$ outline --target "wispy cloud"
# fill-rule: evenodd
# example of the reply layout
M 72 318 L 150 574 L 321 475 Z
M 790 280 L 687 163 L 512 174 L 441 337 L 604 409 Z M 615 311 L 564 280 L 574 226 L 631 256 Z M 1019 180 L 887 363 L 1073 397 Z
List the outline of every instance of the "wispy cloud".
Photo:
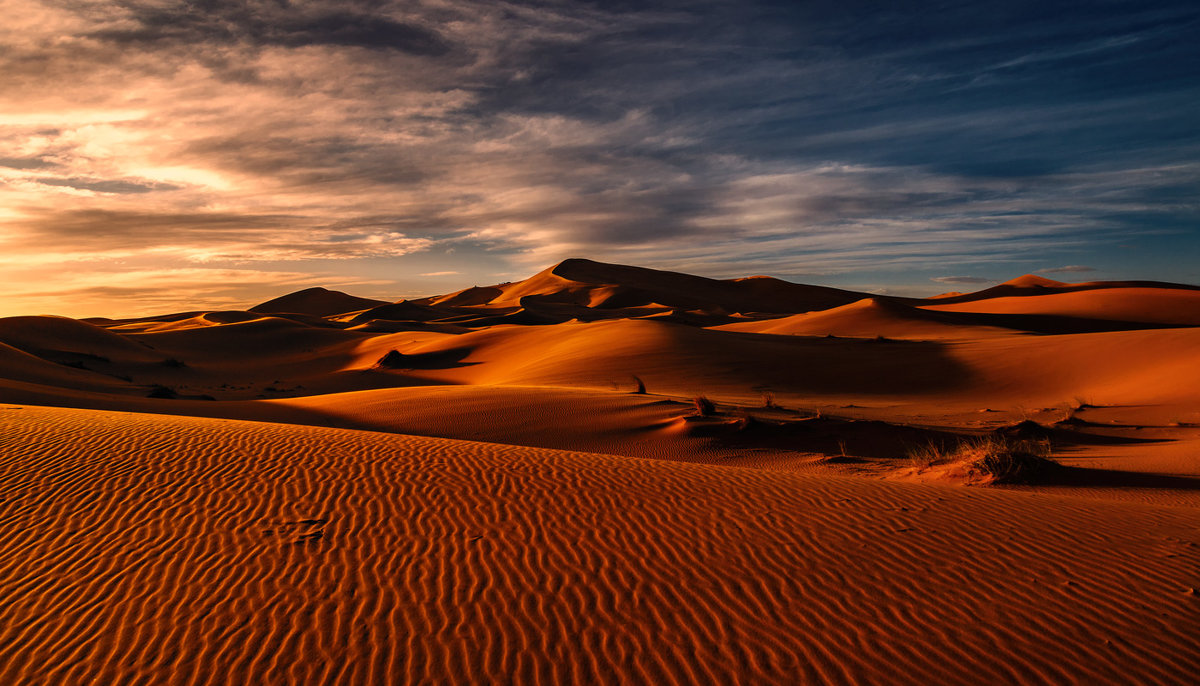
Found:
M 1040 273 L 1084 273 L 1096 271 L 1096 269 L 1092 267 L 1083 265 L 1068 265 L 1064 266 L 1039 270 Z
M 931 277 L 931 281 L 948 284 L 979 284 L 994 283 L 994 280 L 979 277 L 967 276 L 942 276 L 940 277 Z

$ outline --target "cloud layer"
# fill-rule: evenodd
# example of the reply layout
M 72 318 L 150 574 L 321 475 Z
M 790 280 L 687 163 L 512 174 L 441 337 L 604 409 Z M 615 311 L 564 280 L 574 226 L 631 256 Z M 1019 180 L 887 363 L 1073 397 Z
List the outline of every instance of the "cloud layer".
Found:
M 364 295 L 393 298 L 442 290 L 454 271 L 484 283 L 491 276 L 518 276 L 573 254 L 727 277 L 754 273 L 924 293 L 949 268 L 1007 279 L 1016 273 L 1095 270 L 1098 276 L 1200 280 L 1183 255 L 1199 247 L 1200 124 L 1193 40 L 1200 13 L 1186 2 L 1054 3 L 950 4 L 932 16 L 873 3 L 586 2 L 441 0 L 324 2 L 91 0 L 84 2 L 14 0 L 0 39 L 0 267 L 11 287 L 69 269 L 79 288 L 104 287 L 121 274 L 158 274 L 140 290 L 127 279 L 107 303 L 126 314 L 166 307 L 169 274 L 180 275 L 181 298 L 250 304 L 300 282 L 358 284 Z M 66 292 L 20 304 L 84 315 Z M 196 283 L 204 272 L 214 276 L 209 297 Z M 252 280 L 225 279 L 231 272 L 256 274 Z M 261 274 L 288 274 L 274 286 Z

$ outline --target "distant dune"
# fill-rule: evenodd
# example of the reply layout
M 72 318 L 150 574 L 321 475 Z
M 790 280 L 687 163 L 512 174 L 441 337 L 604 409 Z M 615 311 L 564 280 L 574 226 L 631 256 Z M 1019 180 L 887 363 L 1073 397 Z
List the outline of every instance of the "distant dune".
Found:
M 722 330 L 784 335 L 875 337 L 913 338 L 925 340 L 987 336 L 991 333 L 1015 333 L 1008 329 L 975 325 L 962 318 L 881 298 L 871 297 L 846 305 L 821 311 L 790 316 L 785 318 L 730 324 L 713 328 Z
M 942 312 L 974 312 L 994 314 L 1023 314 L 1080 317 L 1127 322 L 1161 324 L 1173 326 L 1200 326 L 1200 290 L 1135 287 L 1113 287 L 1084 290 L 1073 290 L 1028 296 L 1000 297 L 953 303 L 928 305 L 923 309 Z
M 318 287 L 303 290 L 274 299 L 249 308 L 250 312 L 275 314 L 280 313 L 295 313 L 319 316 L 329 316 L 387 304 L 388 302 L 352 296 L 339 291 L 333 291 Z
M 1200 669 L 1196 590 L 1200 582 L 1200 288 L 1149 282 L 1064 283 L 1029 275 L 978 292 L 923 299 L 877 296 L 762 277 L 724 280 L 572 258 L 521 281 L 390 303 L 315 287 L 239 311 L 188 311 L 134 319 L 0 318 L 0 497 L 6 525 L 1 540 L 0 683 L 1188 683 Z M 1019 478 L 972 456 L 1021 465 Z

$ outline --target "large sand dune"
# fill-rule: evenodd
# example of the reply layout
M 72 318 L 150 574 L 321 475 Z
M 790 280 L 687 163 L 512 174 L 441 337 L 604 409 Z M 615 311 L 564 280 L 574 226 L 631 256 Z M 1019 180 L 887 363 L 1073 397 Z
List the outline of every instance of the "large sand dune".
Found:
M 392 303 L 316 288 L 241 311 L 193 311 L 132 319 L 0 318 L 0 591 L 0 683 L 1187 683 L 1198 670 L 1200 559 L 1200 289 L 1147 282 L 1066 284 L 1028 275 L 981 292 L 928 299 L 884 297 L 757 277 L 723 280 L 571 259 L 524 280 Z M 1045 447 L 1060 465 L 1014 486 L 987 486 L 970 464 L 949 458 L 958 446 L 1019 440 Z M 924 445 L 943 451 L 932 464 L 913 458 Z
M 0 648 L 4 683 L 257 683 L 512 683 L 1081 682 L 1185 683 L 1200 669 L 1195 618 L 1194 512 L 1024 493 L 924 487 L 856 479 L 816 477 L 319 428 L 26 407 L 0 410 L 6 441 L 2 478 L 6 512 L 0 571 L 6 598 Z

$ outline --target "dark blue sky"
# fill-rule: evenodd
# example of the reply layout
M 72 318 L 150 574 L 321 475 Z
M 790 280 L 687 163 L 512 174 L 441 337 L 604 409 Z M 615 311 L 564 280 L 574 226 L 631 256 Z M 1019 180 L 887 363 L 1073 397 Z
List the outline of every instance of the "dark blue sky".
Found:
M 964 290 L 1031 271 L 1066 280 L 1137 278 L 1200 282 L 1200 47 L 1200 6 L 1193 2 L 804 2 L 272 2 L 122 2 L 19 4 L 0 44 L 4 114 L 0 114 L 0 229 L 10 255 L 3 267 L 23 282 L 64 259 L 74 265 L 71 283 L 23 291 L 15 307 L 73 299 L 162 309 L 181 292 L 198 302 L 235 305 L 304 284 L 321 283 L 371 295 L 400 297 L 519 277 L 571 255 L 727 277 L 763 273 L 798 280 L 909 294 Z

